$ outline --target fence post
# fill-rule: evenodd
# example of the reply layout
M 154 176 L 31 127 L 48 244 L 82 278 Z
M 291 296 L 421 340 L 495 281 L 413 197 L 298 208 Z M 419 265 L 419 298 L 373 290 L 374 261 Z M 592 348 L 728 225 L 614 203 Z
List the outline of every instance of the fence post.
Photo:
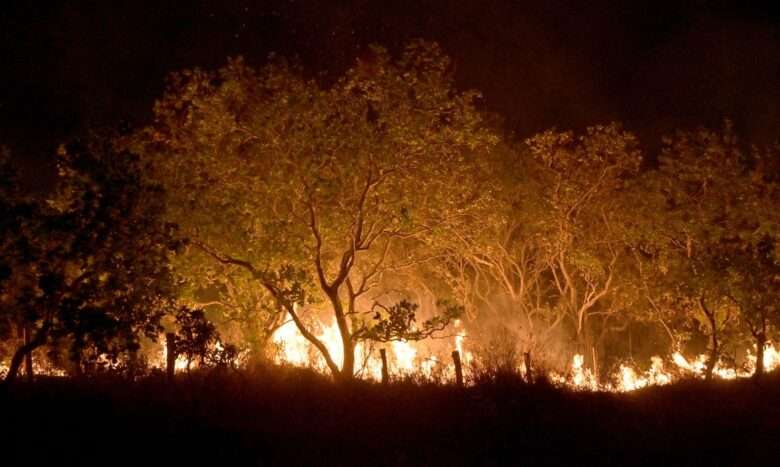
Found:
M 381 375 L 381 380 L 382 384 L 388 384 L 389 380 L 388 366 L 387 361 L 386 351 L 383 347 L 380 351 L 380 354 L 382 366 Z
M 175 335 L 172 333 L 166 333 L 166 361 L 167 379 L 169 383 L 174 383 L 175 368 L 175 364 L 177 357 L 177 353 L 175 342 Z
M 452 356 L 455 368 L 456 382 L 457 387 L 463 387 L 463 377 L 461 360 L 459 351 L 457 350 L 452 351 Z

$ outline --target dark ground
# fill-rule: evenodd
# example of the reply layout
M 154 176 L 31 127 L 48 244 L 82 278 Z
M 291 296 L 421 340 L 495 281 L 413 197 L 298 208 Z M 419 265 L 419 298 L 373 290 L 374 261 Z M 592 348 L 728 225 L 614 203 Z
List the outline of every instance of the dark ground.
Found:
M 166 386 L 160 378 L 153 377 L 134 383 L 108 379 L 91 379 L 80 382 L 52 379 L 2 390 L 0 400 L 3 434 L 0 444 L 0 465 L 178 465 L 370 465 L 652 465 L 751 466 L 780 465 L 780 375 L 771 375 L 760 386 L 751 381 L 705 383 L 694 381 L 622 395 L 565 392 L 545 385 L 526 386 L 514 378 L 463 389 L 399 382 L 388 387 L 360 383 L 348 388 L 336 386 L 318 376 L 299 371 L 263 372 L 251 375 L 181 377 L 175 388 Z

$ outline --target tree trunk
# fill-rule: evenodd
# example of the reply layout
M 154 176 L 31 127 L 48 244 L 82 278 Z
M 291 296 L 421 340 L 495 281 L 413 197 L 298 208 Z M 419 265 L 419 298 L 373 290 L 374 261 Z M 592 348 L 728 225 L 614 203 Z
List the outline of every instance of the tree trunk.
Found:
M 14 354 L 10 363 L 9 368 L 4 381 L 6 385 L 10 385 L 9 386 L 15 382 L 19 369 L 26 355 L 24 344 L 23 346 L 16 350 Z
M 582 326 L 578 340 L 578 352 L 584 357 L 585 366 L 591 369 L 596 382 L 598 383 L 599 379 L 598 368 L 598 363 L 596 360 L 596 354 L 594 347 L 593 339 L 590 328 L 590 321 L 586 312 L 582 319 Z
M 348 339 L 343 339 L 343 362 L 341 370 L 341 379 L 345 381 L 350 381 L 354 379 L 355 369 L 355 345 L 351 342 L 351 337 Z
M 765 333 L 759 333 L 755 335 L 756 345 L 756 365 L 754 373 L 753 378 L 757 379 L 761 378 L 765 371 L 764 364 L 764 351 L 767 340 Z
M 175 335 L 172 333 L 166 333 L 166 367 L 167 381 L 171 384 L 175 382 L 175 364 L 177 357 L 177 351 L 175 343 Z
M 14 354 L 10 363 L 7 375 L 6 374 L 5 383 L 9 385 L 13 384 L 17 377 L 22 364 L 26 358 L 36 346 L 32 346 L 31 343 L 26 343 L 17 349 Z
M 388 364 L 387 361 L 386 351 L 383 347 L 380 351 L 380 354 L 382 366 L 381 375 L 381 381 L 384 385 L 388 384 L 389 380 Z
M 47 336 L 49 325 L 46 324 L 36 332 L 34 337 L 25 343 L 16 350 L 10 363 L 8 371 L 5 378 L 4 383 L 9 386 L 13 384 L 18 375 L 19 369 L 27 356 L 34 350 L 43 344 Z
M 327 294 L 331 302 L 342 342 L 343 352 L 343 360 L 342 365 L 337 377 L 341 380 L 345 382 L 351 381 L 354 377 L 355 357 L 354 353 L 355 347 L 347 319 L 345 314 L 343 305 L 338 293 L 338 289 L 330 289 Z
M 32 350 L 25 355 L 25 368 L 26 378 L 28 383 L 32 383 L 34 375 L 33 371 Z M 27 346 L 30 344 L 31 338 L 31 331 L 29 325 L 24 325 L 24 345 Z
M 708 320 L 711 330 L 711 341 L 705 375 L 705 380 L 710 381 L 712 379 L 714 368 L 719 358 L 719 347 L 717 322 L 716 320 L 715 313 L 710 311 L 706 304 L 703 296 L 699 298 L 699 302 L 700 309 Z
M 134 381 L 135 377 L 138 372 L 138 353 L 137 349 L 133 348 L 133 349 L 129 351 L 128 359 L 127 376 L 128 381 Z
M 460 356 L 460 352 L 457 350 L 452 351 L 452 356 L 455 368 L 456 383 L 457 387 L 463 387 L 463 380 L 462 365 Z
M 719 345 L 716 333 L 713 331 L 711 338 L 711 345 L 705 372 L 705 380 L 709 381 L 712 380 L 714 368 L 716 364 L 719 357 Z

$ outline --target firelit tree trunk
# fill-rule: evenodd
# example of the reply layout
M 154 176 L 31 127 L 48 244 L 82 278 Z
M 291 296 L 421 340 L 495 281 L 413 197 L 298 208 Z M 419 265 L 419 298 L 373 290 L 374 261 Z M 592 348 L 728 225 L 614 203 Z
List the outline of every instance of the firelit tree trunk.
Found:
M 705 380 L 711 380 L 712 378 L 715 366 L 719 357 L 719 344 L 717 334 L 713 331 L 711 337 L 711 341 L 707 363 L 706 368 L 705 376 Z
M 343 353 L 343 360 L 341 368 L 336 375 L 337 379 L 346 382 L 350 381 L 354 378 L 355 356 L 355 345 L 353 341 L 352 335 L 341 298 L 339 296 L 338 287 L 332 287 L 327 290 L 327 294 L 332 305 L 342 343 Z
M 9 366 L 8 372 L 5 379 L 5 383 L 9 385 L 13 384 L 17 377 L 21 366 L 24 361 L 31 353 L 34 348 L 30 343 L 26 343 L 17 349 L 13 356 Z
M 15 381 L 20 367 L 26 354 L 24 351 L 24 345 L 15 352 L 10 363 L 9 368 L 4 381 L 6 385 L 12 385 Z
M 710 329 L 710 343 L 707 362 L 705 372 L 705 380 L 710 381 L 712 378 L 714 369 L 719 358 L 719 345 L 717 319 L 716 320 L 715 312 L 710 310 L 706 305 L 704 297 L 699 297 L 698 304 L 700 309 L 706 318 Z
M 764 359 L 765 347 L 767 340 L 765 333 L 761 332 L 755 335 L 756 345 L 756 365 L 754 373 L 753 378 L 757 379 L 761 378 L 765 371 L 764 364 Z
M 590 328 L 591 324 L 587 313 L 584 313 L 582 320 L 582 324 L 578 337 L 577 335 L 578 348 L 578 352 L 582 355 L 587 368 L 589 366 L 597 383 L 599 381 L 598 368 L 598 363 L 596 360 L 596 353 L 594 350 L 594 345 L 592 335 Z
M 25 360 L 32 352 L 34 350 L 42 345 L 46 339 L 49 327 L 46 323 L 44 326 L 36 331 L 35 335 L 29 339 L 25 338 L 25 343 L 16 350 L 13 356 L 9 366 L 8 372 L 4 381 L 6 385 L 10 385 L 14 383 L 18 375 L 20 367 Z M 33 375 L 31 371 L 29 375 Z
M 343 361 L 341 370 L 338 375 L 338 379 L 344 382 L 351 382 L 355 377 L 355 360 L 354 355 L 355 351 L 355 347 L 349 335 L 346 338 L 342 337 L 343 353 Z

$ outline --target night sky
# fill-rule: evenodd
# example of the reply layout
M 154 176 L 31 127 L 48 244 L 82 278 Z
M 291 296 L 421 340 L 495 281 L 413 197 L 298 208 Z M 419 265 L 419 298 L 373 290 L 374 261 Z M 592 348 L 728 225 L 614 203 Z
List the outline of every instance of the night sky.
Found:
M 347 1 L 321 0 L 149 2 L 115 0 L 109 1 L 17 2 L 0 12 L 0 140 L 31 167 L 49 159 L 55 143 L 92 127 L 140 124 L 149 118 L 152 102 L 163 90 L 166 73 L 186 67 L 219 67 L 228 56 L 243 55 L 249 62 L 261 65 L 271 51 L 298 58 L 308 71 L 326 81 L 350 65 L 366 44 L 377 42 L 395 50 L 408 39 L 420 37 L 438 41 L 455 60 L 459 87 L 483 90 L 486 108 L 503 116 L 508 128 L 521 137 L 550 127 L 573 128 L 618 119 L 647 139 L 677 126 L 718 123 L 723 116 L 732 116 L 741 130 L 759 142 L 776 140 L 780 118 L 780 3 L 770 10 L 744 2 L 706 1 L 673 2 L 561 1 L 455 1 L 427 0 Z

